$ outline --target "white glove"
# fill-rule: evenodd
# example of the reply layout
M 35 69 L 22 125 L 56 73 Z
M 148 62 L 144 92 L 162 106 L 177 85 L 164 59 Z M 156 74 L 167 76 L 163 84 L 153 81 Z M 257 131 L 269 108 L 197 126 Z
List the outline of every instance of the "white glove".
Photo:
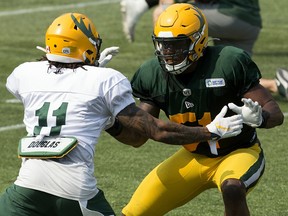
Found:
M 228 117 L 224 117 L 227 112 L 228 108 L 227 106 L 224 106 L 220 112 L 214 119 L 210 124 L 206 125 L 206 126 L 211 134 L 212 139 L 208 142 L 210 146 L 211 153 L 216 155 L 218 154 L 216 146 L 216 140 L 218 140 L 222 138 L 226 138 L 230 137 L 235 136 L 241 133 L 241 129 L 243 128 L 243 120 L 241 115 L 235 115 Z
M 245 104 L 241 107 L 239 107 L 233 103 L 229 103 L 228 105 L 230 109 L 236 113 L 241 115 L 243 119 L 243 123 L 255 128 L 260 126 L 261 125 L 263 120 L 262 113 L 262 109 L 258 102 L 254 102 L 249 98 L 250 99 L 244 98 L 243 97 L 241 101 Z
M 111 60 L 113 56 L 117 55 L 119 52 L 119 47 L 113 47 L 115 46 L 107 48 L 106 48 L 101 52 L 100 57 L 98 61 L 99 65 L 99 67 L 105 67 L 107 63 Z

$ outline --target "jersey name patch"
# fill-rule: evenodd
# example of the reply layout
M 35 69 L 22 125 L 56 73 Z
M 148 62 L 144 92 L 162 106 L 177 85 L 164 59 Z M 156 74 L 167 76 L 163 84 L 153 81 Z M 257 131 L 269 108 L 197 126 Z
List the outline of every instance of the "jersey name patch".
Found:
M 222 78 L 212 78 L 210 79 L 206 79 L 205 82 L 207 88 L 217 87 L 221 87 L 225 86 L 225 80 Z
M 41 140 L 37 140 L 36 137 L 25 137 L 20 140 L 18 148 L 18 156 L 20 157 L 33 158 L 39 158 L 43 159 L 48 158 L 60 158 L 64 156 L 70 152 L 77 144 L 77 139 L 73 137 L 56 137 L 58 138 L 50 137 L 45 137 Z

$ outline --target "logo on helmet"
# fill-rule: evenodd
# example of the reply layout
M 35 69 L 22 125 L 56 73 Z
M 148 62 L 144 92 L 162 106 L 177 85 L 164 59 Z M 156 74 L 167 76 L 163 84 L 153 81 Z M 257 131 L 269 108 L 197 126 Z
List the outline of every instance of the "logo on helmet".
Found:
M 65 47 L 62 49 L 62 53 L 65 54 L 70 54 L 71 52 L 70 53 L 70 48 Z

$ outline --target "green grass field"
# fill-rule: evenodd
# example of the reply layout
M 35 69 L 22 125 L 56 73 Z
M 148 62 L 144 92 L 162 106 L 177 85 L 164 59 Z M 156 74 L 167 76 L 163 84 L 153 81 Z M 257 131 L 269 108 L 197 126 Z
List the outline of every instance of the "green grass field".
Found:
M 23 127 L 18 128 L 14 126 L 22 123 L 23 108 L 21 104 L 8 102 L 14 97 L 5 88 L 6 78 L 17 65 L 23 62 L 36 60 L 43 54 L 35 48 L 37 45 L 44 46 L 44 34 L 51 21 L 56 17 L 65 12 L 78 12 L 87 14 L 95 23 L 100 34 L 104 40 L 102 48 L 114 45 L 120 46 L 121 53 L 108 65 L 118 70 L 129 78 L 143 61 L 153 55 L 153 47 L 151 39 L 152 25 L 151 11 L 145 14 L 141 19 L 136 29 L 136 43 L 130 44 L 126 41 L 122 31 L 120 8 L 118 1 L 100 0 L 85 0 L 81 3 L 93 3 L 89 5 L 76 5 L 80 1 L 72 0 L 52 0 L 48 1 L 42 0 L 11 0 L 0 3 L 0 27 L 1 31 L 0 38 L 0 140 L 0 193 L 16 179 L 20 163 L 17 157 L 17 146 L 19 138 L 25 135 L 25 131 Z M 136 149 L 120 144 L 104 132 L 96 148 L 95 165 L 95 174 L 98 179 L 99 187 L 104 190 L 108 199 L 119 216 L 122 208 L 128 201 L 134 190 L 146 174 L 158 163 L 176 151 L 177 147 L 149 141 L 143 147 Z M 280 127 L 268 130 L 264 129 L 258 130 L 266 156 L 266 171 L 260 183 L 248 197 L 248 201 L 252 216 L 288 216 L 288 174 L 287 157 L 288 151 L 286 138 L 288 130 L 287 116 L 288 108 L 288 103 L 278 95 L 274 95 L 286 116 L 284 124 Z M 260 0 L 263 19 L 263 28 L 254 50 L 253 58 L 261 70 L 264 78 L 273 78 L 277 67 L 288 67 L 288 31 L 287 16 L 288 4 L 286 0 L 279 0 L 274 2 L 267 0 Z M 216 190 L 209 190 L 187 204 L 167 214 L 171 216 L 208 216 L 223 215 L 223 205 L 220 193 Z M 33 85 L 33 77 L 31 77 L 31 85 Z

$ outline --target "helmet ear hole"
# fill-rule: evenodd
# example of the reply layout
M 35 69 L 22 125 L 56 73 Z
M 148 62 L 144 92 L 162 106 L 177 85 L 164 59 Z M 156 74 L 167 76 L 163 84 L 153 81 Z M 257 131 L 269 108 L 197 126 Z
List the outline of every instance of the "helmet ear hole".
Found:
M 89 50 L 85 51 L 90 55 L 93 54 L 93 51 Z
M 207 38 L 203 38 L 200 42 L 200 44 L 204 44 L 204 43 L 206 39 Z

